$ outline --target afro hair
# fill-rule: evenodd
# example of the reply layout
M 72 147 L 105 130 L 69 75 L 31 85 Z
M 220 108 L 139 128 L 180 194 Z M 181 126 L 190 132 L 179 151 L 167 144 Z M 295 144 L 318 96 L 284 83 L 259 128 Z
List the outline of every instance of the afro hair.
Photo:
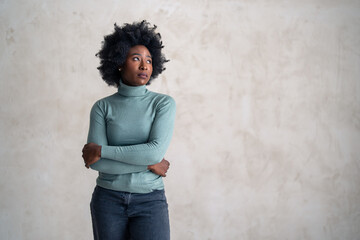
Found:
M 152 26 L 145 20 L 130 24 L 126 23 L 120 28 L 115 22 L 114 27 L 115 29 L 113 33 L 104 37 L 104 41 L 102 43 L 102 47 L 96 55 L 100 58 L 100 65 L 98 68 L 103 80 L 110 86 L 118 87 L 121 75 L 118 69 L 123 65 L 127 57 L 127 55 L 131 47 L 138 45 L 144 45 L 149 51 L 152 57 L 153 71 L 150 79 L 147 85 L 161 73 L 165 70 L 164 63 L 169 61 L 164 56 L 161 51 L 163 47 L 160 34 L 155 32 L 156 28 L 156 25 Z

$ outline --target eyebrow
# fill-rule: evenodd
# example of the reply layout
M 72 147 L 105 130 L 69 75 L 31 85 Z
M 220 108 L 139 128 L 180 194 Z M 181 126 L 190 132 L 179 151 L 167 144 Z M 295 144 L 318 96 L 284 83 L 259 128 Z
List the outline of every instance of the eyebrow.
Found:
M 134 53 L 132 54 L 131 55 L 131 56 L 136 55 L 140 56 L 142 55 L 138 53 Z M 152 57 L 148 55 L 148 56 L 145 57 L 153 58 Z

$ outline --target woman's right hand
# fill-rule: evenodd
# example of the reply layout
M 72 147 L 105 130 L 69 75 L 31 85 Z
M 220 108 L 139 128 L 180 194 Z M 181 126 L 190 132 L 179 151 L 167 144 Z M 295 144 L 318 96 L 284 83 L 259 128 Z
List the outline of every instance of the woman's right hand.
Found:
M 153 165 L 149 165 L 147 169 L 154 173 L 163 177 L 166 177 L 166 173 L 169 168 L 170 164 L 168 161 L 163 158 L 161 162 Z
M 82 150 L 83 155 L 82 156 L 84 160 L 86 169 L 87 167 L 88 169 L 90 165 L 98 161 L 101 157 L 101 146 L 94 143 L 87 143 L 89 144 L 85 144 Z

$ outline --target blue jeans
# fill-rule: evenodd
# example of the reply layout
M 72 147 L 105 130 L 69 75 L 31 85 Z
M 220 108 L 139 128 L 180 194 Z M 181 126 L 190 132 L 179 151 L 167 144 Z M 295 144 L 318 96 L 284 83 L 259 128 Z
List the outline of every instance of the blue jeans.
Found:
M 170 240 L 170 234 L 169 219 L 168 210 L 168 206 L 165 195 L 164 190 L 156 190 L 150 193 L 144 194 L 131 193 L 111 190 L 96 186 L 93 193 L 90 205 L 91 210 L 94 238 L 96 240 Z

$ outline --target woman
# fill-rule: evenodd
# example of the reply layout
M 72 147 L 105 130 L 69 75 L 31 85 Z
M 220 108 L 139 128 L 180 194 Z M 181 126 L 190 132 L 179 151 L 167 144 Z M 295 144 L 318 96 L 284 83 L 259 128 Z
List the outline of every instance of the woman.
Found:
M 99 174 L 90 205 L 93 225 L 94 239 L 105 240 L 115 239 L 119 240 L 123 239 L 142 240 L 149 239 L 164 240 L 170 238 L 168 210 L 162 177 L 166 176 L 170 163 L 163 158 L 169 145 L 174 127 L 175 111 L 175 101 L 169 96 L 149 91 L 145 87 L 164 70 L 163 64 L 168 61 L 161 52 L 163 47 L 160 34 L 155 32 L 156 26 L 151 26 L 146 20 L 138 23 L 126 24 L 120 27 L 115 24 L 115 31 L 111 34 L 104 37 L 102 48 L 97 55 L 101 59 L 99 69 L 102 77 L 107 84 L 118 88 L 118 92 L 96 102 L 90 112 L 90 125 L 87 144 L 83 147 L 83 156 L 86 167 L 97 170 Z

